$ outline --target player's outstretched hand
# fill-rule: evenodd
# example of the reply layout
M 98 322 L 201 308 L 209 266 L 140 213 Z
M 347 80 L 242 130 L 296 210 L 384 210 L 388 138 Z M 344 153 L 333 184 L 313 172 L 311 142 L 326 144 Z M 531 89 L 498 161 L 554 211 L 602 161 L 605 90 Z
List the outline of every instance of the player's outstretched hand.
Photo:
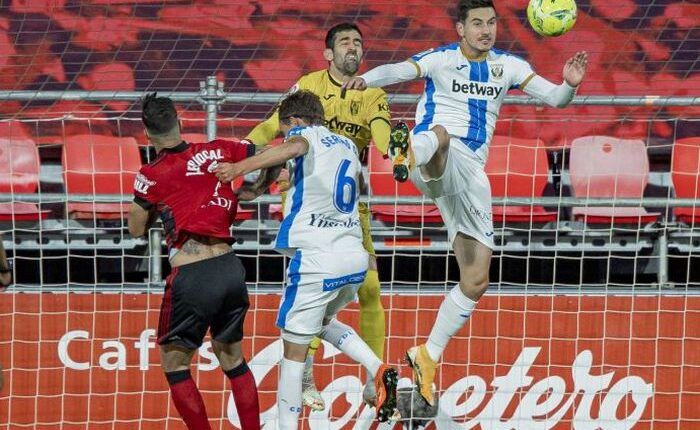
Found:
M 342 84 L 341 89 L 342 93 L 348 90 L 363 90 L 367 89 L 367 85 L 365 81 L 362 77 L 355 76 Z
M 588 56 L 586 51 L 579 51 L 565 63 L 563 71 L 563 79 L 571 86 L 576 87 L 581 83 L 586 73 L 588 61 Z
M 217 179 L 223 183 L 227 183 L 233 181 L 236 177 L 240 176 L 242 172 L 238 167 L 236 163 L 221 162 L 213 169 L 213 173 L 216 175 Z

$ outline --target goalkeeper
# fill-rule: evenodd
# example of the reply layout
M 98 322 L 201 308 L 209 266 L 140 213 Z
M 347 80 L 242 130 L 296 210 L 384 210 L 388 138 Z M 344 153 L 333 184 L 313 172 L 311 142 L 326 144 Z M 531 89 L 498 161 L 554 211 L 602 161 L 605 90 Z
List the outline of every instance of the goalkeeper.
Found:
M 356 75 L 363 57 L 363 41 L 360 29 L 354 23 L 341 23 L 331 28 L 326 34 L 324 56 L 329 64 L 329 68 L 303 75 L 289 91 L 307 90 L 317 95 L 322 102 L 325 113 L 325 124 L 329 130 L 347 137 L 353 141 L 361 154 L 368 149 L 371 138 L 382 153 L 387 152 L 391 127 L 389 109 L 385 92 L 378 87 L 364 91 L 341 91 L 342 83 Z M 360 335 L 380 360 L 384 359 L 385 325 L 384 311 L 380 298 L 380 284 L 377 269 L 376 257 L 370 232 L 370 215 L 368 205 L 360 203 L 359 209 L 363 235 L 363 245 L 370 255 L 369 268 L 365 279 L 358 292 L 360 305 Z M 315 386 L 312 370 L 313 357 L 321 341 L 316 337 L 310 346 L 305 369 L 303 388 L 303 403 L 315 410 L 323 410 L 325 405 Z M 278 113 L 276 109 L 269 118 L 254 128 L 246 138 L 257 145 L 265 145 L 280 134 Z M 374 405 L 376 396 L 372 379 L 369 375 L 362 395 L 366 403 Z M 280 187 L 284 192 L 285 184 L 281 181 Z

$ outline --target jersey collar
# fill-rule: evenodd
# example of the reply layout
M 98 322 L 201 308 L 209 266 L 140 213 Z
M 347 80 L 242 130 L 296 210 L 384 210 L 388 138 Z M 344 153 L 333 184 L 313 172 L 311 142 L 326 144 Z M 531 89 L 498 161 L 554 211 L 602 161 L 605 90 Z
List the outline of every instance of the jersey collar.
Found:
M 326 72 L 329 79 L 332 84 L 339 87 L 342 86 L 342 83 L 340 83 L 334 79 L 330 72 L 331 71 L 327 69 Z
M 183 140 L 181 143 L 176 146 L 167 148 L 163 148 L 164 153 L 165 152 L 172 153 L 179 153 L 183 152 L 188 148 L 189 144 Z

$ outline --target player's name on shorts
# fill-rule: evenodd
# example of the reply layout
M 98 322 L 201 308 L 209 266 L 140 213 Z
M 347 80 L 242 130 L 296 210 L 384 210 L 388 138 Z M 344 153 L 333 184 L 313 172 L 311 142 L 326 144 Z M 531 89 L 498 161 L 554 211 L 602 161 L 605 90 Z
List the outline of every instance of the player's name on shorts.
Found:
M 452 87 L 452 92 L 468 94 L 469 95 L 497 99 L 503 91 L 503 87 L 495 85 L 490 85 L 472 81 L 467 83 L 461 83 L 454 79 L 453 78 Z
M 201 170 L 202 165 L 203 165 L 209 161 L 215 161 L 223 159 L 224 157 L 220 148 L 216 148 L 218 149 L 205 150 L 198 152 L 190 158 L 187 162 L 187 169 L 186 176 L 199 175 L 205 174 Z
M 309 225 L 314 227 L 323 228 L 332 228 L 337 227 L 354 228 L 360 225 L 360 222 L 359 218 L 354 218 L 350 217 L 344 220 L 340 220 L 333 218 L 327 216 L 323 214 L 313 214 L 313 212 L 310 216 Z

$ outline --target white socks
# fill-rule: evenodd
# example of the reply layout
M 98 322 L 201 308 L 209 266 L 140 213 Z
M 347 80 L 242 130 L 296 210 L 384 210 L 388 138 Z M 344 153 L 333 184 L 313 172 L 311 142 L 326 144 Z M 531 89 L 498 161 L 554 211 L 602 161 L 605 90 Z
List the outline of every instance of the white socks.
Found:
M 352 359 L 365 367 L 373 379 L 376 375 L 382 363 L 382 362 L 352 328 L 340 322 L 334 318 L 328 325 L 324 327 L 318 337 L 320 337 L 333 345 Z
M 445 298 L 441 305 L 436 319 L 426 344 L 426 348 L 430 356 L 435 362 L 439 361 L 441 356 L 449 341 L 454 335 L 467 321 L 476 306 L 476 302 L 465 296 L 457 284 Z
M 437 135 L 433 131 L 429 130 L 415 134 L 411 137 L 411 148 L 414 154 L 417 167 L 418 166 L 422 166 L 428 163 L 438 149 L 439 143 Z
M 280 430 L 297 430 L 302 404 L 302 381 L 304 369 L 304 362 L 298 362 L 282 358 L 281 363 L 277 400 L 278 406 L 278 421 Z

